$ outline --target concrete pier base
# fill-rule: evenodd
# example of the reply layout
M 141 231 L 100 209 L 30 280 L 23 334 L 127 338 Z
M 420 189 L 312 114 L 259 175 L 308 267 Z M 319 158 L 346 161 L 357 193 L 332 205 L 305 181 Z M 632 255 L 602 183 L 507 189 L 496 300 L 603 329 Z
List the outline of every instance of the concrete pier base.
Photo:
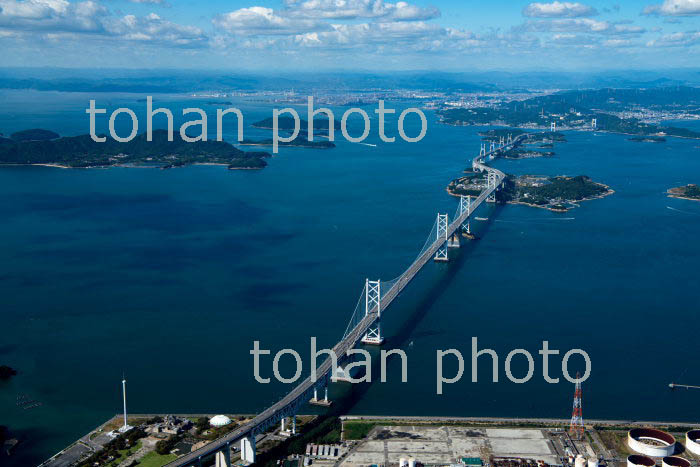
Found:
M 318 394 L 318 392 L 316 388 L 314 388 L 314 397 L 309 402 L 310 404 L 315 405 L 328 407 L 331 406 L 332 402 L 328 400 L 328 388 L 326 385 L 324 388 L 324 397 L 323 399 L 319 399 Z
M 460 246 L 460 241 L 459 237 L 456 232 L 448 239 L 447 246 L 449 248 L 459 248 Z
M 333 373 L 332 377 L 332 381 L 337 381 L 352 382 L 350 378 L 351 378 L 349 374 L 347 373 L 343 367 L 340 366 L 339 365 Z
M 256 456 L 256 444 L 254 436 L 250 436 L 241 439 L 241 461 L 248 463 L 254 463 Z
M 230 449 L 231 448 L 227 446 L 224 450 L 220 451 L 215 454 L 215 467 L 232 467 L 231 460 Z
M 377 345 L 382 345 L 384 342 L 384 338 L 380 336 L 374 337 L 376 336 L 372 336 L 366 335 L 361 339 L 362 344 Z

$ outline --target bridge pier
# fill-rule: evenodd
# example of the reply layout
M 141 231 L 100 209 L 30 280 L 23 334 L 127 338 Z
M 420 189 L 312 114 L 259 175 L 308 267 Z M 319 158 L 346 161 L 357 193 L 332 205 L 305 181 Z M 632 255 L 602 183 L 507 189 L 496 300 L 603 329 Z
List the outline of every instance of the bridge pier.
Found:
M 475 235 L 471 233 L 470 226 L 470 221 L 471 220 L 467 219 L 467 222 L 462 225 L 462 231 L 461 233 L 463 237 L 472 240 L 476 239 Z
M 458 234 L 455 232 L 449 239 L 447 245 L 448 248 L 459 248 L 460 246 L 460 242 Z
M 219 451 L 215 454 L 215 467 L 232 467 L 231 460 L 231 453 L 230 446 L 228 443 L 223 450 Z
M 311 403 L 309 404 L 329 407 L 329 406 L 333 403 L 328 400 L 328 387 L 327 384 L 324 388 L 325 395 L 324 393 L 324 399 L 319 399 L 318 396 L 318 392 L 317 388 L 314 388 L 314 397 L 308 402 Z
M 255 436 L 251 434 L 250 436 L 245 437 L 241 439 L 241 457 L 242 461 L 250 463 L 254 463 L 256 456 L 256 451 Z
M 485 200 L 490 203 L 496 203 L 496 198 L 495 193 L 497 186 L 497 176 L 495 172 L 489 171 L 487 175 L 487 189 L 493 189 L 492 193 Z
M 342 366 L 338 365 L 333 373 L 333 374 L 331 378 L 333 382 L 337 381 L 352 382 L 351 380 L 351 376 Z

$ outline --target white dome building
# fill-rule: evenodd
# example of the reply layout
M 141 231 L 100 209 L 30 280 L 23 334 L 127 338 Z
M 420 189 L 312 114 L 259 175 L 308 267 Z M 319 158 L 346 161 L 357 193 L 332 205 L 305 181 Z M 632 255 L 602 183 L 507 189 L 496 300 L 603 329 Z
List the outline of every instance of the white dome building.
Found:
M 233 421 L 228 417 L 224 415 L 216 415 L 209 420 L 210 425 L 213 427 L 220 427 L 228 425 Z

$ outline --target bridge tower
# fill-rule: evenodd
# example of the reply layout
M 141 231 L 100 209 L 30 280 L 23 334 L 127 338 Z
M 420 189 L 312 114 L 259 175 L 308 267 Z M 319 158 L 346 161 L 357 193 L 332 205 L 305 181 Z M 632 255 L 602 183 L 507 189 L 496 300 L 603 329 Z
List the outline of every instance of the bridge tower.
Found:
M 507 138 L 507 143 L 509 146 L 512 142 L 512 134 L 508 133 Z
M 486 199 L 487 202 L 494 203 L 496 202 L 496 198 L 495 193 L 497 185 L 497 176 L 495 172 L 489 171 L 487 175 L 487 188 L 490 189 L 494 188 L 492 192 Z
M 479 155 L 480 157 L 485 156 L 486 152 L 486 144 L 482 142 Z
M 460 218 L 463 214 L 467 213 L 466 219 L 462 225 L 462 232 L 467 234 L 468 237 L 471 234 L 470 229 L 471 204 L 471 196 L 460 196 L 460 201 L 459 214 Z
M 593 118 L 591 124 L 593 130 L 596 130 L 597 128 L 597 119 L 595 118 Z
M 499 141 L 499 146 L 502 147 L 504 146 L 504 137 L 502 136 L 500 136 Z
M 550 126 L 550 130 L 551 132 L 555 132 L 556 130 L 556 121 L 552 121 Z
M 385 341 L 381 334 L 380 324 L 381 312 L 381 284 L 380 280 L 372 281 L 366 278 L 365 291 L 365 316 L 369 315 L 376 307 L 377 319 L 373 326 L 369 328 L 367 332 L 360 341 L 365 344 L 380 345 Z
M 446 245 L 448 238 L 447 239 L 448 223 L 448 214 L 441 214 L 437 213 L 437 224 L 436 241 L 443 241 L 438 249 L 434 258 L 434 261 L 439 262 L 447 262 L 449 258 L 448 257 L 447 245 Z M 482 145 L 482 148 L 485 148 L 485 145 Z
M 496 147 L 495 141 L 491 141 L 490 143 L 490 147 L 489 152 L 491 152 L 495 151 Z
M 459 214 L 460 216 L 467 212 L 471 209 L 471 196 L 467 196 L 461 195 L 460 197 Z

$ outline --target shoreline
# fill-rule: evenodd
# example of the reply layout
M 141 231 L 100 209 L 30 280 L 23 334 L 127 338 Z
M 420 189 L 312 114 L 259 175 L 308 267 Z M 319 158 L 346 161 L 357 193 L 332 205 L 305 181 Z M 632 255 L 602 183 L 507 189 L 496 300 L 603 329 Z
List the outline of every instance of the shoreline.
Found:
M 693 201 L 700 202 L 700 198 L 693 198 L 681 195 L 670 193 L 667 192 L 667 197 L 670 198 L 681 199 Z
M 120 164 L 80 167 L 76 167 L 64 165 L 56 163 L 0 163 L 0 168 L 5 167 L 19 167 L 23 166 L 46 167 L 65 169 L 77 169 L 81 170 L 94 169 L 128 168 L 149 169 L 164 169 L 181 168 L 191 166 L 221 166 L 229 168 L 229 170 L 260 170 L 265 167 L 228 167 L 230 164 L 218 162 L 195 162 L 178 166 L 166 167 L 167 166 L 149 165 Z
M 438 119 L 438 123 L 452 126 L 475 127 L 501 127 L 521 130 L 525 131 L 529 130 L 542 131 L 548 131 L 549 127 L 524 127 L 505 125 L 502 123 L 493 123 L 495 122 L 473 124 L 465 123 L 451 123 Z M 561 128 L 556 130 L 559 132 L 569 131 L 584 132 L 593 132 L 631 136 L 649 136 L 644 134 L 613 131 L 601 129 L 581 128 Z M 686 136 L 682 136 L 665 134 L 664 137 L 677 138 L 700 141 L 700 137 L 696 138 Z

